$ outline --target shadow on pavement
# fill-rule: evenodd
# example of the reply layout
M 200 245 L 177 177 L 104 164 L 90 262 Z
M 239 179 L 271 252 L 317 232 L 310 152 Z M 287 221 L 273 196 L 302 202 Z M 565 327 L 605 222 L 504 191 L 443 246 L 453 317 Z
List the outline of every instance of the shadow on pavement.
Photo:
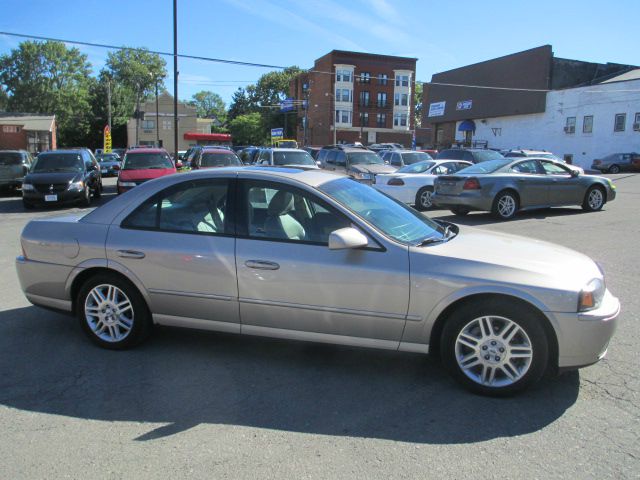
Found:
M 451 222 L 457 224 L 472 226 L 494 224 L 498 224 L 508 222 L 515 222 L 534 219 L 548 219 L 558 217 L 572 216 L 585 214 L 596 215 L 606 211 L 602 210 L 595 212 L 586 212 L 578 207 L 573 208 L 569 207 L 557 207 L 521 212 L 517 213 L 515 217 L 509 220 L 500 220 L 493 217 L 491 213 L 485 212 L 472 212 L 465 216 L 452 215 L 438 215 L 443 212 L 445 213 L 449 210 L 431 210 L 437 215 L 430 215 L 438 219 Z
M 525 434 L 541 429 L 558 419 L 578 399 L 579 377 L 576 372 L 542 382 L 539 386 L 516 398 L 494 399 L 472 395 L 461 389 L 444 373 L 437 363 L 418 355 L 262 339 L 175 329 L 157 329 L 151 340 L 134 350 L 119 352 L 103 350 L 90 343 L 83 335 L 75 319 L 31 307 L 0 312 L 0 356 L 4 370 L 0 382 L 0 403 L 10 408 L 93 420 L 167 423 L 135 439 L 143 441 L 169 436 L 203 423 L 236 425 L 315 434 L 374 438 L 433 444 L 469 443 Z
M 46 205 L 28 210 L 23 205 L 20 190 L 16 193 L 5 193 L 0 196 L 0 214 L 21 213 L 34 213 L 36 217 L 41 212 L 45 214 L 65 212 L 70 210 L 79 211 L 83 209 L 79 205 L 75 204 L 48 206 Z M 116 195 L 115 186 L 105 186 L 100 199 L 92 198 L 91 204 L 89 208 L 94 208 L 102 205 L 113 199 Z

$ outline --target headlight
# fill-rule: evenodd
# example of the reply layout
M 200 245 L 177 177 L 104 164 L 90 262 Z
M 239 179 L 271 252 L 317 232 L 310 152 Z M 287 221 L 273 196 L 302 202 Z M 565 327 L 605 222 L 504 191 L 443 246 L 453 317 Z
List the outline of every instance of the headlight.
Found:
M 33 185 L 29 183 L 23 183 L 22 188 L 23 191 L 34 191 L 35 189 Z
M 68 189 L 71 190 L 76 190 L 78 191 L 84 189 L 84 183 L 83 181 L 80 181 L 76 182 L 71 182 L 69 185 Z
M 357 172 L 352 172 L 354 177 L 354 178 L 364 180 L 370 180 L 374 177 L 369 173 Z
M 134 182 L 120 182 L 119 181 L 118 186 L 123 187 L 135 187 L 136 185 L 136 183 Z
M 604 279 L 594 278 L 579 292 L 578 311 L 585 311 L 592 310 L 600 306 L 605 293 L 606 288 Z
M 610 190 L 615 190 L 616 188 L 616 187 L 612 181 L 611 179 L 607 178 L 608 183 L 610 188 L 612 189 Z

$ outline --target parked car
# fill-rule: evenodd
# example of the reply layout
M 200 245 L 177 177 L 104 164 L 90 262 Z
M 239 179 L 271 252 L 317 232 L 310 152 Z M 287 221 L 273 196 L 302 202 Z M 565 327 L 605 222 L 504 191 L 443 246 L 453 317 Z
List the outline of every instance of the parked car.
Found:
M 512 394 L 537 382 L 547 371 L 571 369 L 595 363 L 605 355 L 620 309 L 619 301 L 607 290 L 602 269 L 584 254 L 541 241 L 437 222 L 367 186 L 322 171 L 229 168 L 197 171 L 153 180 L 86 214 L 33 220 L 26 225 L 20 239 L 23 253 L 15 260 L 21 288 L 31 303 L 75 314 L 86 335 L 99 346 L 111 349 L 130 348 L 147 338 L 155 324 L 423 353 L 438 351 L 445 365 L 459 382 L 477 392 L 492 395 Z
M 3 189 L 15 190 L 21 186 L 24 178 L 31 166 L 33 159 L 30 153 L 24 150 L 0 150 L 0 188 Z
M 319 154 L 318 159 L 321 163 L 321 167 L 326 170 L 347 175 L 358 181 L 369 184 L 373 184 L 376 175 L 381 174 L 391 173 L 397 170 L 397 168 L 385 164 L 381 157 L 372 151 L 364 148 L 333 146 L 325 149 Z
M 88 149 L 71 149 L 69 150 L 56 150 L 43 152 L 38 155 L 24 179 L 22 186 L 23 206 L 28 209 L 42 205 L 59 205 L 77 203 L 85 207 L 90 205 L 92 196 L 100 199 L 102 192 L 102 179 L 99 165 Z
M 205 147 L 199 153 L 191 164 L 191 168 L 195 170 L 202 168 L 226 167 L 229 166 L 240 166 L 243 164 L 234 152 L 224 149 Z
M 120 194 L 141 184 L 149 180 L 176 173 L 176 167 L 170 157 L 166 150 L 159 148 L 137 148 L 126 152 L 122 167 L 117 179 L 117 193 Z
M 307 146 L 309 147 L 304 147 L 304 150 L 308 152 L 312 157 L 315 161 L 317 158 L 322 149 L 322 147 L 316 146 Z
M 239 152 L 239 157 L 243 164 L 248 165 L 255 163 L 255 159 L 260 151 L 260 147 L 248 147 Z
M 112 153 L 104 153 L 96 155 L 96 159 L 99 164 L 102 176 L 117 176 L 119 172 L 121 167 L 121 160 L 118 154 Z
M 640 153 L 618 153 L 609 155 L 602 158 L 594 160 L 591 168 L 603 172 L 614 173 L 618 173 L 622 171 L 640 171 Z
M 433 192 L 433 186 L 435 178 L 440 175 L 452 174 L 471 165 L 471 162 L 462 161 L 428 160 L 407 165 L 390 174 L 381 174 L 377 175 L 373 186 L 378 190 L 404 203 L 414 206 L 419 210 L 427 210 L 433 206 L 431 199 Z
M 261 148 L 255 159 L 256 166 L 267 166 L 290 167 L 309 169 L 320 169 L 309 153 L 304 150 L 295 148 Z
M 117 154 L 120 158 L 122 160 L 127 150 L 126 148 L 113 148 L 111 152 Z
M 490 211 L 497 219 L 505 220 L 514 217 L 518 211 L 559 206 L 581 205 L 585 211 L 596 211 L 601 209 L 605 203 L 615 199 L 616 193 L 614 184 L 607 178 L 589 175 L 581 175 L 563 163 L 547 159 L 527 158 L 507 159 L 503 158 L 479 163 L 459 171 L 454 175 L 447 175 L 436 178 L 432 200 L 435 205 L 448 208 L 456 215 L 467 215 L 471 210 Z
M 481 149 L 459 148 L 444 149 L 437 153 L 436 159 L 441 160 L 465 160 L 474 163 L 478 163 L 491 160 L 503 159 L 505 157 L 500 153 L 490 149 Z
M 397 168 L 401 168 L 407 165 L 434 159 L 428 154 L 423 152 L 419 152 L 411 150 L 386 150 L 378 153 L 385 163 Z
M 415 151 L 423 152 L 428 154 L 433 158 L 435 158 L 439 152 L 438 151 L 437 149 L 419 149 Z
M 576 165 L 568 164 L 562 159 L 550 152 L 545 151 L 529 150 L 518 149 L 514 150 L 509 150 L 500 153 L 506 158 L 519 158 L 532 157 L 548 159 L 553 160 L 564 163 L 568 167 L 573 170 L 577 170 L 581 174 L 585 174 L 584 169 Z
M 406 148 L 404 146 L 398 143 L 376 143 L 368 146 L 367 148 L 377 153 L 388 150 L 402 149 Z

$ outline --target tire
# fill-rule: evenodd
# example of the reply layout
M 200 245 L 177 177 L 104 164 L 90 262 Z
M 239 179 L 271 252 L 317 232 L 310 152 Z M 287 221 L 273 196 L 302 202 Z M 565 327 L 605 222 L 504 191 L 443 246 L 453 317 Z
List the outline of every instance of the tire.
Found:
M 466 207 L 454 207 L 451 209 L 451 213 L 460 217 L 465 217 L 463 216 L 469 215 L 470 210 Z
M 499 193 L 495 198 L 493 203 L 491 213 L 492 211 L 493 216 L 501 220 L 507 220 L 513 218 L 519 210 L 519 201 L 517 195 L 512 191 L 507 190 Z
M 145 340 L 151 332 L 152 326 L 150 313 L 142 296 L 133 284 L 117 275 L 106 273 L 102 273 L 89 278 L 81 287 L 76 300 L 76 312 L 82 328 L 86 335 L 95 343 L 104 348 L 116 350 L 123 350 L 134 346 Z
M 96 188 L 93 193 L 94 198 L 98 199 L 101 198 L 102 194 L 103 187 L 102 186 L 102 182 L 99 182 Z
M 433 193 L 433 187 L 427 186 L 428 187 L 423 187 L 417 192 L 415 201 L 416 209 L 420 211 L 424 211 L 428 210 L 434 206 L 431 200 L 431 196 Z
M 616 174 L 620 172 L 621 170 L 619 166 L 614 164 L 615 165 L 611 165 L 608 170 L 608 173 Z
M 583 210 L 590 212 L 598 211 L 601 210 L 606 202 L 606 195 L 604 189 L 601 187 L 594 185 L 589 188 L 586 193 L 583 201 L 582 206 Z
M 85 184 L 85 188 L 83 194 L 80 201 L 80 205 L 84 207 L 89 207 L 91 203 L 91 191 L 89 186 Z
M 549 359 L 549 342 L 544 329 L 541 316 L 515 303 L 505 302 L 503 298 L 464 305 L 453 313 L 444 326 L 440 342 L 441 358 L 446 368 L 455 379 L 466 388 L 476 393 L 491 396 L 508 396 L 523 390 L 538 382 L 546 372 Z
M 34 209 L 34 205 L 24 200 L 23 201 L 23 205 L 25 209 L 30 210 Z

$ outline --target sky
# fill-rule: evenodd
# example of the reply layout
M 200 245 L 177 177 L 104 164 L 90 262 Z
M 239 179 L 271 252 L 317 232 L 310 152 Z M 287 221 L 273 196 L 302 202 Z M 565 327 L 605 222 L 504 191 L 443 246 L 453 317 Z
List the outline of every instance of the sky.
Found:
M 416 80 L 429 82 L 432 74 L 551 43 L 555 56 L 596 62 L 612 62 L 640 65 L 640 50 L 637 35 L 640 0 L 613 0 L 606 2 L 563 0 L 507 0 L 459 1 L 403 0 L 178 0 L 178 53 L 280 66 L 312 67 L 314 60 L 334 49 L 413 57 L 418 58 Z M 123 46 L 143 47 L 164 52 L 173 52 L 173 33 L 172 0 L 65 0 L 53 3 L 49 0 L 27 0 L 20 2 L 0 0 L 0 31 Z M 219 94 L 228 104 L 234 91 L 256 81 L 270 69 L 179 59 L 179 99 L 189 99 L 198 91 L 209 90 Z M 88 56 L 96 74 L 104 65 L 109 50 L 95 47 L 77 47 Z M 23 39 L 0 34 L 0 54 L 10 53 Z M 165 84 L 173 92 L 173 57 L 165 57 L 169 74 Z

